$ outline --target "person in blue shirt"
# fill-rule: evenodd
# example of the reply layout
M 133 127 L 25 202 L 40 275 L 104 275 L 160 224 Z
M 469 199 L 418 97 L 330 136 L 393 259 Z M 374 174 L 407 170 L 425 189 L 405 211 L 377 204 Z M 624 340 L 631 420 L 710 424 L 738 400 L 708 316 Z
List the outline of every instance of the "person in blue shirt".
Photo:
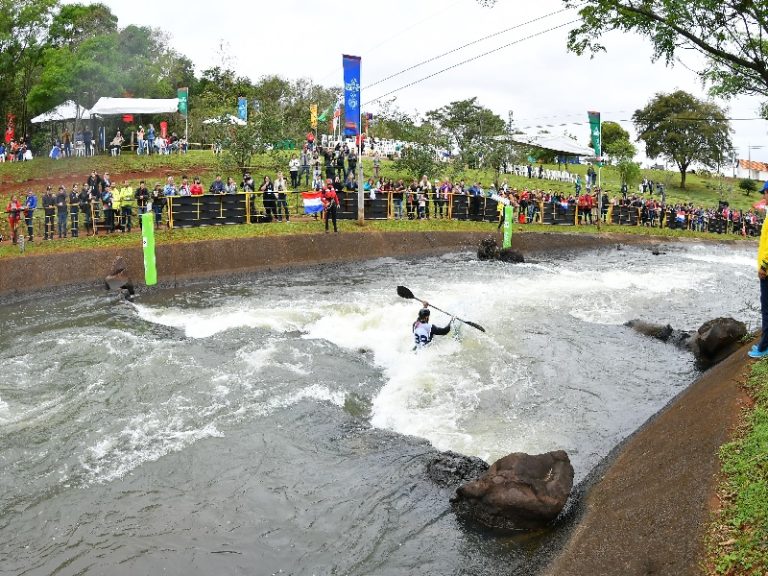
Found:
M 29 242 L 34 242 L 33 214 L 38 205 L 38 200 L 33 190 L 29 189 L 27 192 L 27 196 L 24 202 L 24 217 L 27 228 Z

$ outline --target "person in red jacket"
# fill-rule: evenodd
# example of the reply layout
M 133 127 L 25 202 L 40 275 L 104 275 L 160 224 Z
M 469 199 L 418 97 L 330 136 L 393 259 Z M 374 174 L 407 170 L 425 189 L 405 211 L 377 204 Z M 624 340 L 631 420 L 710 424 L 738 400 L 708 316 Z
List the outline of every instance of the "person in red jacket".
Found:
M 204 191 L 199 178 L 195 177 L 193 183 L 190 188 L 190 195 L 195 196 L 203 195 Z
M 6 209 L 8 216 L 8 220 L 10 227 L 13 244 L 17 244 L 18 238 L 18 226 L 23 208 L 16 195 L 13 195 Z
M 324 208 L 325 232 L 329 233 L 329 216 L 332 220 L 335 233 L 338 233 L 337 224 L 337 209 L 339 204 L 339 200 L 332 182 L 330 178 L 326 180 L 326 185 L 322 193 L 322 200 Z

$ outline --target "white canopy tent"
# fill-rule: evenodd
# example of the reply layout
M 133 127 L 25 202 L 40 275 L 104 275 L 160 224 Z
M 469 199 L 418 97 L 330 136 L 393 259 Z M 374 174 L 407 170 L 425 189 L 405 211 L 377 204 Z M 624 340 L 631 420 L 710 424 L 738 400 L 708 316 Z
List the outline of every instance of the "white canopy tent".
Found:
M 91 111 L 70 100 L 63 103 L 48 112 L 41 114 L 31 119 L 31 123 L 36 124 L 55 121 L 62 121 L 80 119 L 87 120 L 91 118 Z
M 515 134 L 510 136 L 504 135 L 495 137 L 500 140 L 507 140 L 522 144 L 530 145 L 568 155 L 594 157 L 595 153 L 591 147 L 583 146 L 579 144 L 571 138 L 564 136 L 543 135 L 533 136 L 522 134 Z
M 102 97 L 98 101 L 92 108 L 90 112 L 96 115 L 105 116 L 127 114 L 152 114 L 175 113 L 178 111 L 179 98 L 161 99 L 119 98 Z
M 243 126 L 247 125 L 247 122 L 237 117 L 230 114 L 227 114 L 222 117 L 215 118 L 211 118 L 203 121 L 203 124 L 209 125 L 212 124 L 232 124 L 236 125 Z

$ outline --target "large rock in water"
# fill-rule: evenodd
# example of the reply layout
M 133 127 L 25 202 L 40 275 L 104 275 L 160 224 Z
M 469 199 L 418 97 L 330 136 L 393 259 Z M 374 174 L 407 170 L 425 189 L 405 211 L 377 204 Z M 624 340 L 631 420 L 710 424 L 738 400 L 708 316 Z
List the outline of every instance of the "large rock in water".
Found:
M 624 324 L 640 333 L 691 351 L 694 355 L 699 368 L 708 368 L 716 364 L 740 348 L 741 342 L 747 333 L 746 325 L 732 318 L 717 318 L 704 323 L 697 331 L 692 334 L 688 332 L 673 329 L 670 325 L 658 325 L 635 319 Z
M 452 451 L 446 451 L 438 454 L 430 461 L 427 467 L 427 472 L 430 479 L 437 484 L 441 486 L 450 486 L 475 480 L 488 471 L 489 465 L 483 460 L 477 457 L 466 456 Z
M 556 518 L 564 507 L 573 487 L 574 471 L 567 454 L 562 450 L 539 455 L 530 455 L 523 453 L 513 453 L 495 462 L 483 476 L 458 488 L 452 502 L 458 514 L 489 528 L 516 529 L 530 529 L 542 527 Z
M 695 356 L 698 363 L 701 367 L 709 367 L 719 362 L 740 348 L 743 339 L 748 332 L 745 324 L 732 318 L 717 318 L 704 323 L 692 336 L 689 342 L 689 347 Z
M 525 260 L 522 254 L 509 248 L 500 249 L 495 239 L 491 237 L 488 237 L 482 240 L 478 248 L 478 260 L 500 260 L 506 262 L 519 263 L 523 263 Z

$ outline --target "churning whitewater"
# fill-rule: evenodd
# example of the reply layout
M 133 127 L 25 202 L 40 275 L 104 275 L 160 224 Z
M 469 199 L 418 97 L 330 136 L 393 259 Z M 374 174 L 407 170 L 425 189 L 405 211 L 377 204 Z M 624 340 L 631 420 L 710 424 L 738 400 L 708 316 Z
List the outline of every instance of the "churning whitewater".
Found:
M 568 451 L 579 481 L 622 440 L 682 390 L 697 376 L 691 355 L 622 326 L 634 317 L 691 331 L 715 316 L 732 316 L 755 329 L 758 317 L 753 247 L 672 244 L 657 256 L 640 246 L 554 256 L 521 265 L 480 262 L 466 252 L 425 259 L 387 259 L 258 275 L 247 281 L 211 282 L 139 294 L 134 304 L 120 303 L 96 289 L 2 304 L 0 318 L 0 566 L 12 574 L 256 573 L 327 574 L 422 574 L 522 572 L 535 561 L 537 545 L 475 533 L 459 524 L 450 511 L 447 491 L 431 484 L 423 470 L 435 450 L 452 450 L 492 461 L 511 452 Z M 485 326 L 485 333 L 457 323 L 451 333 L 415 354 L 410 329 L 421 303 L 396 296 L 399 283 L 444 310 Z M 450 318 L 433 310 L 432 321 L 443 326 Z

